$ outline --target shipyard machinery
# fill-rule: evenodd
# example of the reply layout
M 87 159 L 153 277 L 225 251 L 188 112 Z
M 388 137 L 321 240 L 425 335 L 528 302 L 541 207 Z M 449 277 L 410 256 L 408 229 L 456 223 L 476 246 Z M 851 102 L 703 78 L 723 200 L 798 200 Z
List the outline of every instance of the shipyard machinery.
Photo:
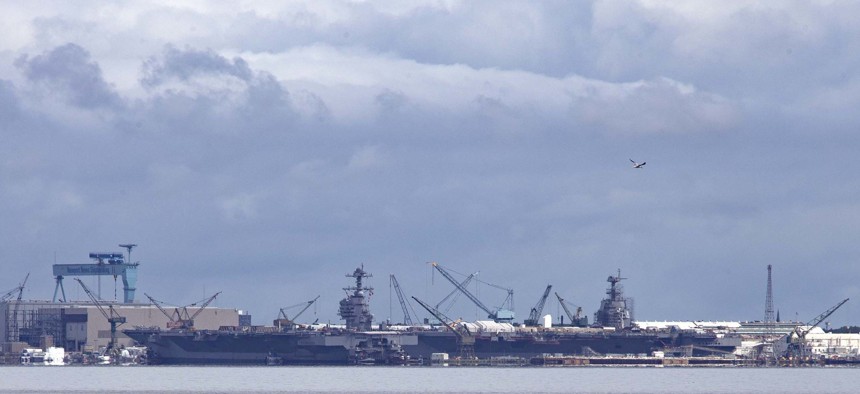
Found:
M 126 318 L 118 314 L 111 304 L 107 305 L 108 310 L 106 311 L 102 301 L 100 301 L 80 279 L 74 278 L 80 285 L 98 309 L 106 319 L 110 325 L 110 340 L 105 353 L 110 353 L 116 350 L 117 336 L 116 330 L 117 326 L 126 323 Z
M 457 336 L 458 351 L 458 355 L 461 360 L 472 360 L 476 359 L 475 352 L 475 338 L 466 326 L 459 324 L 460 320 L 453 321 L 435 308 L 425 303 L 419 299 L 413 296 L 412 298 L 443 324 Z
M 553 285 L 548 285 L 545 290 L 545 291 L 535 306 L 531 309 L 530 313 L 529 318 L 524 321 L 525 326 L 534 326 L 539 325 L 538 319 L 539 320 L 544 308 L 544 306 Z
M 169 314 L 163 307 L 163 302 L 157 300 L 145 293 L 145 296 L 170 320 L 167 324 L 167 328 L 172 329 L 194 329 L 194 320 L 221 292 L 220 291 L 205 299 L 180 307 L 175 307 L 173 313 Z M 187 307 L 197 306 L 198 303 L 202 303 L 198 309 L 193 314 L 189 314 Z
M 461 293 L 459 287 L 466 288 L 474 277 L 475 277 L 476 273 L 474 273 L 467 276 L 460 284 L 460 286 L 454 289 L 435 306 L 436 309 L 440 309 L 443 303 L 450 299 L 452 300 L 445 309 L 444 312 L 448 312 L 454 304 L 458 298 Z
M 404 296 L 399 284 L 394 274 L 390 274 L 390 282 L 395 291 L 397 296 L 404 315 L 404 319 L 403 323 L 409 326 L 414 325 L 407 306 L 407 301 Z
M 135 295 L 138 263 L 131 263 L 130 258 L 131 250 L 136 244 L 122 244 L 118 246 L 128 249 L 129 261 L 126 261 L 122 253 L 90 253 L 89 257 L 97 262 L 90 264 L 53 264 L 53 272 L 56 282 L 53 301 L 58 302 L 58 293 L 62 296 L 59 301 L 66 302 L 66 298 L 63 283 L 64 276 L 99 276 L 99 281 L 101 276 L 113 276 L 115 282 L 118 277 L 122 277 L 123 287 L 123 303 L 133 303 Z M 99 282 L 98 297 L 101 297 L 100 281 Z
M 29 277 L 29 272 L 25 277 L 21 284 L 6 293 L 2 296 L 0 296 L 0 302 L 7 302 L 16 292 L 17 295 L 13 309 L 11 323 L 7 328 L 7 335 L 6 342 L 16 342 L 19 340 L 18 323 L 18 312 L 21 302 L 24 288 Z
M 799 357 L 802 359 L 807 357 L 806 336 L 810 331 L 816 327 L 849 300 L 848 297 L 808 322 L 804 325 L 798 326 L 789 334 L 783 337 L 784 338 L 789 341 L 788 347 L 786 349 L 786 356 Z
M 432 262 L 432 266 L 436 269 L 461 292 L 469 298 L 477 306 L 488 314 L 488 318 L 492 319 L 497 322 L 503 322 L 512 323 L 514 318 L 513 305 L 513 290 L 485 282 L 480 282 L 490 286 L 507 291 L 508 295 L 502 305 L 509 304 L 509 308 L 499 308 L 493 311 L 481 302 L 481 301 L 458 282 L 453 277 L 449 272 L 436 262 Z
M 6 302 L 10 299 L 17 294 L 18 300 L 22 299 L 22 295 L 25 284 L 29 276 L 29 272 L 23 282 L 17 286 L 12 289 L 8 291 L 0 297 L 0 302 Z
M 292 328 L 296 325 L 295 320 L 305 312 L 309 307 L 315 303 L 320 296 L 319 295 L 311 300 L 286 307 L 280 309 L 279 313 L 278 318 L 273 321 L 273 324 L 280 329 L 287 328 Z M 300 307 L 304 307 L 291 318 L 287 317 L 286 311 L 292 309 Z
M 555 294 L 559 302 L 565 313 L 568 317 L 571 325 L 578 327 L 584 327 L 588 326 L 588 320 L 587 316 L 582 316 L 582 307 L 577 307 L 575 314 L 572 313 L 565 299 L 563 299 L 556 291 Z

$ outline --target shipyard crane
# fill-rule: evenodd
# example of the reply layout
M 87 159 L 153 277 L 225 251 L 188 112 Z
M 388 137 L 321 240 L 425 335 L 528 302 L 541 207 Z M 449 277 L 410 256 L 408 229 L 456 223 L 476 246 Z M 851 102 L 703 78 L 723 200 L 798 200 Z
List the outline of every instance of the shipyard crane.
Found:
M 555 294 L 558 299 L 559 303 L 562 307 L 568 317 L 572 326 L 587 326 L 587 317 L 584 318 L 582 315 L 582 307 L 577 307 L 576 314 L 571 313 L 567 303 L 556 291 Z M 582 320 L 585 319 L 585 321 Z
M 320 295 L 311 300 L 293 305 L 287 307 L 281 308 L 277 319 L 274 320 L 274 325 L 280 329 L 285 326 L 290 327 L 295 326 L 295 320 L 301 315 L 312 305 L 316 302 Z M 291 318 L 290 319 L 287 315 L 285 311 L 302 306 L 304 307 Z
M 125 323 L 126 323 L 126 318 L 119 315 L 111 304 L 107 304 L 108 310 L 107 312 L 101 302 L 79 278 L 74 278 L 80 285 L 98 309 L 110 324 L 110 341 L 105 352 L 113 352 L 116 350 L 117 338 L 116 327 Z
M 399 284 L 394 274 L 390 274 L 390 281 L 395 291 L 403 312 L 404 318 L 403 323 L 409 326 L 413 326 L 414 324 L 410 315 L 409 310 L 407 306 L 407 300 L 405 299 Z
M 0 299 L 0 302 L 5 302 L 8 300 L 17 292 L 15 304 L 13 308 L 12 315 L 11 324 L 7 333 L 7 341 L 12 342 L 18 342 L 18 312 L 21 302 L 24 288 L 29 277 L 29 273 L 27 273 L 24 280 L 18 286 L 4 294 Z
M 537 303 L 531 310 L 530 313 L 529 318 L 524 321 L 525 326 L 534 326 L 538 325 L 538 320 L 543 312 L 544 306 L 550 292 L 552 285 L 548 285 L 545 290 L 542 296 Z
M 221 292 L 220 291 L 203 300 L 178 308 L 176 311 L 179 316 L 177 320 L 180 329 L 194 329 L 194 320 Z M 199 302 L 203 302 L 196 311 L 189 316 L 188 307 L 196 306 Z
M 792 333 L 785 335 L 790 342 L 792 336 L 796 337 L 796 340 L 790 343 L 786 350 L 786 354 L 796 356 L 805 357 L 807 350 L 805 344 L 806 336 L 810 331 L 816 327 L 849 300 L 849 297 L 840 302 L 819 315 L 802 326 L 796 326 Z
M 4 295 L 0 296 L 0 302 L 6 302 L 14 296 L 14 295 L 22 290 L 22 287 L 19 285 L 5 293 Z
M 22 283 L 12 289 L 8 291 L 0 297 L 0 302 L 5 302 L 12 298 L 16 293 L 18 294 L 17 299 L 20 301 L 22 297 L 23 290 L 30 274 L 28 273 Z
M 475 338 L 465 325 L 459 325 L 459 321 L 453 321 L 438 310 L 413 296 L 411 297 L 432 315 L 443 324 L 457 336 L 458 350 L 460 359 L 471 360 L 475 359 L 474 347 L 475 345 Z
M 439 272 L 461 292 L 469 298 L 477 306 L 488 314 L 488 318 L 498 322 L 512 322 L 514 318 L 513 305 L 513 290 L 485 282 L 481 281 L 481 282 L 490 286 L 505 290 L 508 292 L 508 296 L 504 302 L 510 304 L 510 309 L 499 308 L 495 311 L 491 310 L 485 305 L 481 301 L 458 282 L 453 277 L 448 271 L 435 262 L 431 265 L 436 268 Z
M 459 289 L 455 288 L 435 306 L 436 310 L 440 308 L 442 304 L 452 297 L 451 303 L 448 305 L 444 312 L 448 312 L 454 304 L 461 293 Z M 467 276 L 465 280 L 460 283 L 460 287 L 466 288 L 474 277 L 475 277 L 476 273 L 474 273 Z
M 156 306 L 159 311 L 165 315 L 168 319 L 167 328 L 176 328 L 176 320 L 175 316 L 178 315 L 178 310 L 172 315 L 165 310 L 162 305 L 164 303 L 155 299 L 146 293 L 143 294 L 152 302 L 152 304 Z

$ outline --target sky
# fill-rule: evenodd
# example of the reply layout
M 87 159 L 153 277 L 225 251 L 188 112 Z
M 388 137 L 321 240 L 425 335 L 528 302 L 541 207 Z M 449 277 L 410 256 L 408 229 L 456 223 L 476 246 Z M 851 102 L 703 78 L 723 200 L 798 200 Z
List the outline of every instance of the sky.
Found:
M 249 311 L 255 324 L 270 324 L 278 309 L 322 296 L 304 318 L 337 323 L 337 302 L 352 281 L 344 276 L 360 265 L 373 274 L 371 308 L 377 319 L 403 320 L 387 276 L 395 274 L 405 293 L 435 304 L 454 288 L 427 263 L 436 262 L 460 275 L 478 272 L 479 280 L 513 290 L 517 321 L 526 318 L 547 285 L 592 318 L 607 287 L 606 279 L 620 270 L 638 320 L 763 320 L 768 264 L 773 265 L 773 299 L 782 319 L 808 321 L 845 298 L 854 298 L 827 320 L 833 325 L 860 324 L 860 241 L 860 138 L 856 110 L 860 104 L 860 3 L 848 1 L 403 1 L 381 2 L 316 0 L 283 2 L 129 1 L 1 1 L 0 41 L 0 292 L 14 287 L 30 272 L 25 299 L 53 298 L 52 263 L 89 263 L 89 252 L 121 252 L 120 243 L 136 243 L 131 260 L 140 262 L 137 301 L 145 301 L 144 293 L 173 305 L 185 305 L 223 291 L 212 305 Z M 490 307 L 500 307 L 507 293 L 481 283 L 470 288 Z M 486 318 L 462 297 L 448 314 L 470 320 Z M 86 299 L 74 282 L 66 281 L 67 298 Z M 111 277 L 102 280 L 102 298 L 111 298 Z M 544 311 L 558 317 L 558 303 L 551 298 Z M 648 164 L 633 170 L 630 159 Z

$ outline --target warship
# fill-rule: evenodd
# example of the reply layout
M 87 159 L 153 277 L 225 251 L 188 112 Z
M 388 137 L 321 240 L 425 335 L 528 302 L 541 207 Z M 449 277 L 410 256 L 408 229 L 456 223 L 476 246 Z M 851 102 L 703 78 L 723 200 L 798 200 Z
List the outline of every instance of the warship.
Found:
M 355 286 L 343 288 L 351 293 L 341 301 L 338 313 L 346 322 L 346 328 L 333 328 L 309 329 L 293 324 L 278 327 L 250 326 L 222 327 L 217 330 L 196 330 L 192 327 L 179 329 L 141 328 L 128 329 L 122 332 L 147 348 L 147 363 L 152 364 L 296 364 L 313 365 L 336 364 L 400 364 L 412 362 L 402 346 L 417 346 L 417 337 L 412 334 L 371 329 L 373 319 L 367 296 L 373 289 L 363 285 L 363 279 L 370 276 L 361 266 L 346 276 L 355 278 Z
M 670 329 L 656 330 L 640 330 L 633 325 L 631 300 L 624 298 L 620 274 L 608 277 L 609 286 L 591 327 L 526 327 L 505 322 L 479 321 L 472 323 L 461 322 L 393 327 L 383 323 L 374 327 L 368 296 L 373 289 L 364 285 L 363 279 L 371 276 L 362 266 L 346 276 L 354 279 L 356 285 L 344 288 L 348 295 L 340 301 L 338 313 L 345 322 L 345 327 L 287 325 L 270 326 L 223 327 L 217 330 L 138 328 L 123 330 L 125 334 L 148 349 L 148 363 L 153 364 L 296 364 L 309 365 L 332 364 L 412 364 L 430 360 L 433 353 L 440 353 L 484 359 L 500 357 L 515 357 L 528 358 L 551 354 L 585 355 L 628 354 L 643 355 L 657 351 L 688 356 L 731 354 L 741 344 L 739 337 L 710 331 Z M 469 333 L 468 355 L 463 354 L 464 349 L 461 329 Z

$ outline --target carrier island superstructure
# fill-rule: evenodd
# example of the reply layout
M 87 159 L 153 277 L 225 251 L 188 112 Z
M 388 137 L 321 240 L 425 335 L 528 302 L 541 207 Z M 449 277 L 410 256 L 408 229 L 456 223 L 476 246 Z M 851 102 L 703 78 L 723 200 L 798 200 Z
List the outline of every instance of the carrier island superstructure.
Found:
M 623 279 L 619 276 L 609 276 L 608 298 L 604 300 L 595 316 L 597 325 L 592 327 L 539 327 L 514 325 L 510 321 L 444 322 L 439 325 L 414 325 L 395 329 L 385 324 L 374 325 L 367 295 L 372 289 L 364 285 L 363 279 L 371 275 L 361 266 L 348 275 L 356 285 L 344 288 L 348 294 L 340 301 L 338 313 L 346 323 L 345 327 L 288 325 L 277 327 L 258 326 L 244 327 L 223 327 L 217 330 L 144 328 L 126 329 L 124 333 L 149 349 L 150 363 L 175 364 L 348 364 L 359 363 L 388 364 L 411 363 L 421 360 L 429 360 L 433 353 L 447 353 L 457 357 L 464 349 L 461 331 L 469 333 L 469 356 L 481 359 L 505 356 L 526 358 L 546 354 L 650 354 L 655 351 L 673 354 L 696 355 L 731 354 L 741 343 L 740 338 L 715 330 L 639 329 L 631 325 L 632 314 L 618 282 Z M 506 311 L 502 318 L 509 317 Z

